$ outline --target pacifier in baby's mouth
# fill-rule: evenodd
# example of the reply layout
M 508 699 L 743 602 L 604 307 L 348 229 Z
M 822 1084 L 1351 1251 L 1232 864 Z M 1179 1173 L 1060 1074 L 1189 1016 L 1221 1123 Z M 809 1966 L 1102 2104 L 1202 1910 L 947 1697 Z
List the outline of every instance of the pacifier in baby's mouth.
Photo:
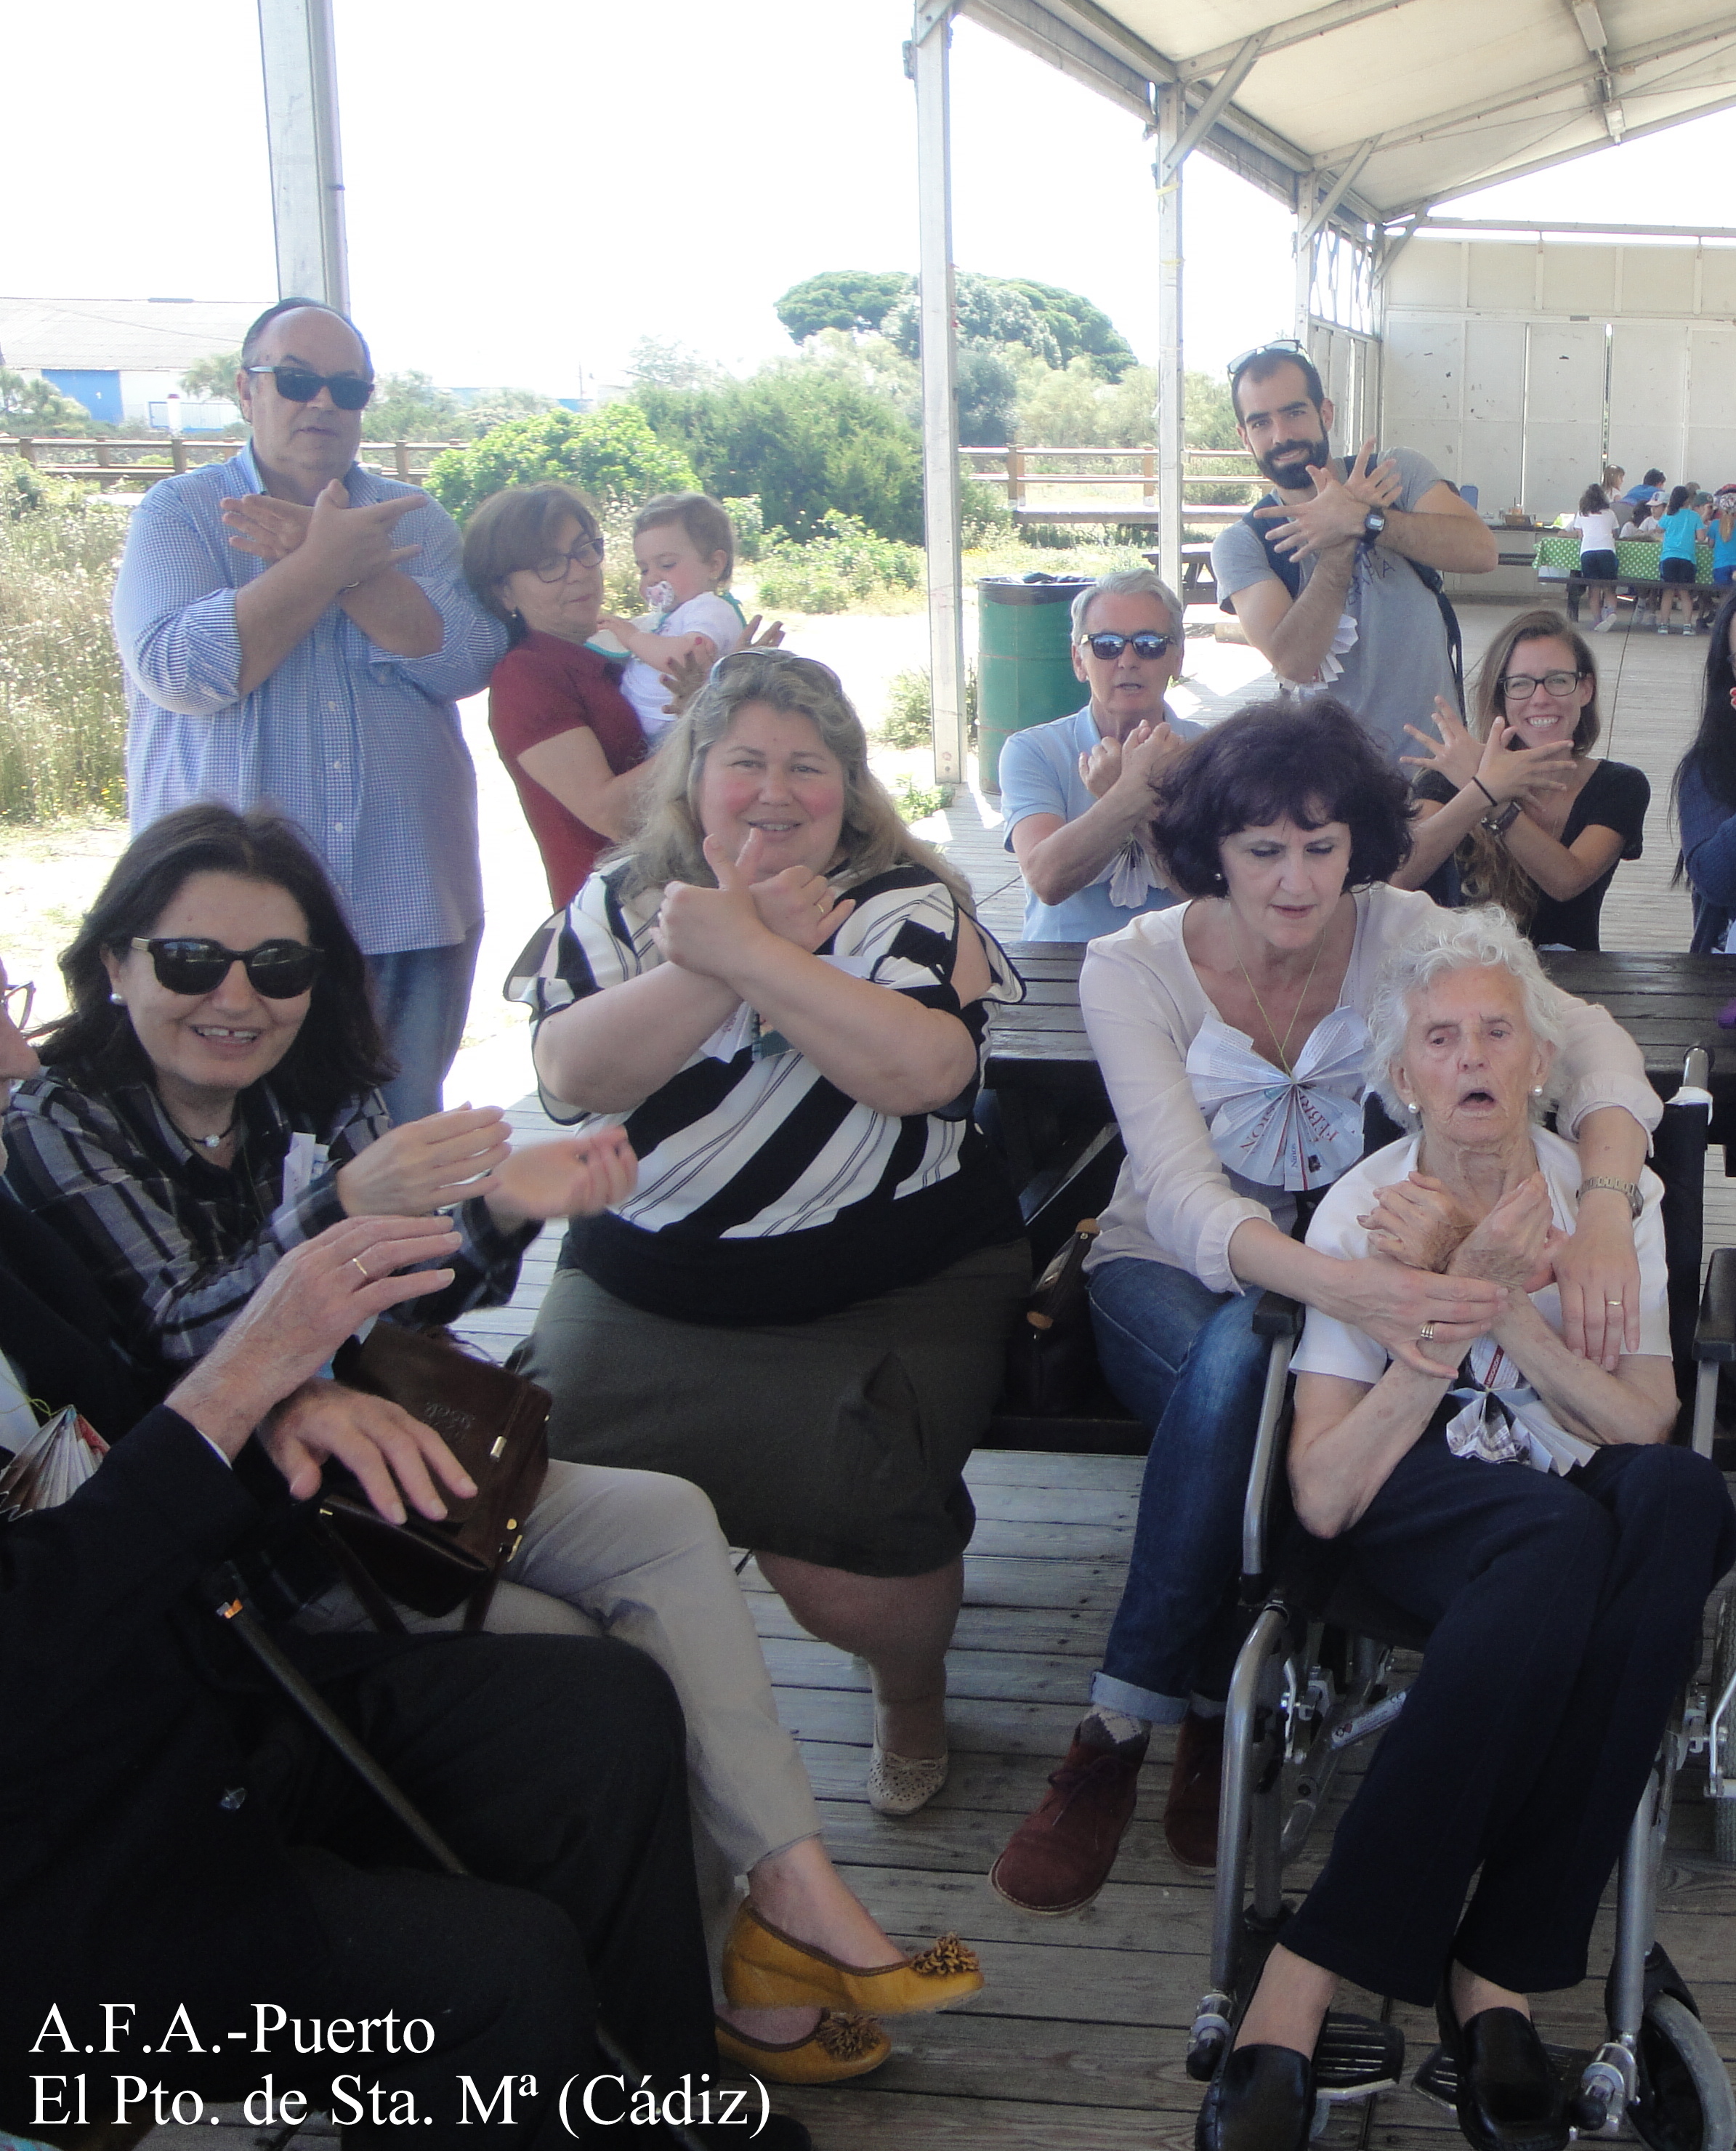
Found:
M 667 580 L 660 580 L 646 587 L 644 592 L 645 600 L 650 608 L 660 613 L 665 613 L 674 609 L 676 603 L 676 594 Z

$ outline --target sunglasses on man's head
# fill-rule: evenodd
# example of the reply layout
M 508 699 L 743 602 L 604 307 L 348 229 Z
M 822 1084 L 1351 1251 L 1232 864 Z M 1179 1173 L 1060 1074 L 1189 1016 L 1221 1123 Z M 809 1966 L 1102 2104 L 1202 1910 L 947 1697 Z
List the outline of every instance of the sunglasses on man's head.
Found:
M 353 375 L 324 376 L 302 367 L 287 364 L 271 367 L 248 366 L 242 370 L 250 375 L 271 374 L 279 395 L 288 402 L 305 404 L 315 401 L 322 388 L 330 389 L 333 403 L 340 409 L 354 412 L 366 407 L 374 392 L 375 382 Z
M 1227 375 L 1232 381 L 1242 370 L 1257 360 L 1268 356 L 1289 357 L 1305 356 L 1304 346 L 1294 338 L 1278 338 L 1248 349 L 1232 359 L 1227 366 Z
M 322 950 L 287 938 L 266 941 L 246 951 L 232 950 L 213 939 L 188 937 L 146 938 L 134 936 L 130 948 L 150 954 L 158 983 L 171 992 L 190 995 L 207 995 L 220 987 L 235 963 L 243 964 L 249 983 L 266 1000 L 287 1000 L 309 990 L 323 959 Z
M 1142 630 L 1130 635 L 1108 631 L 1085 635 L 1082 642 L 1101 660 L 1114 661 L 1130 644 L 1136 657 L 1146 661 L 1164 657 L 1177 639 L 1172 634 Z

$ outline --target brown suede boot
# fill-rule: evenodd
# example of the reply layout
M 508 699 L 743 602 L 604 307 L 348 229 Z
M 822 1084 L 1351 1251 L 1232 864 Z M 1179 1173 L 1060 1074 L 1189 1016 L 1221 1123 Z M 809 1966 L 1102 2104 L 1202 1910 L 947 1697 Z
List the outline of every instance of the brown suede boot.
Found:
M 1078 1910 L 1095 1898 L 1107 1878 L 1136 1800 L 1139 1770 L 1147 1742 L 1142 1738 L 1119 1745 L 1090 1743 L 1076 1733 L 1065 1761 L 1049 1779 L 1050 1789 L 1031 1815 L 1017 1829 L 990 1870 L 989 1880 L 998 1895 L 1020 1909 L 1053 1916 Z
M 1202 1718 L 1190 1709 L 1180 1723 L 1163 1824 L 1165 1837 L 1173 1857 L 1183 1866 L 1205 1873 L 1216 1870 L 1219 1808 L 1222 1771 L 1223 1717 Z

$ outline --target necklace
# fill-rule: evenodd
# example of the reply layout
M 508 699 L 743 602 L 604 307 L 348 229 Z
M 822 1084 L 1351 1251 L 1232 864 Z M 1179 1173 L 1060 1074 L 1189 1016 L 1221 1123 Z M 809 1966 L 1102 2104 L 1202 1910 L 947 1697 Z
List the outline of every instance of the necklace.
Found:
M 1331 918 L 1318 941 L 1313 962 L 1283 1038 L 1279 1040 L 1273 1021 L 1265 1010 L 1240 953 L 1233 909 L 1230 914 L 1232 946 L 1238 967 L 1262 1020 L 1273 1040 L 1278 1060 L 1286 1076 L 1293 1079 L 1293 1067 L 1287 1055 L 1290 1039 L 1315 974 L 1325 941 L 1331 931 Z
M 229 1124 L 220 1132 L 214 1135 L 198 1135 L 191 1133 L 182 1126 L 164 1104 L 161 1108 L 171 1125 L 187 1143 L 214 1152 L 235 1133 L 240 1118 L 238 1107 L 233 1111 Z

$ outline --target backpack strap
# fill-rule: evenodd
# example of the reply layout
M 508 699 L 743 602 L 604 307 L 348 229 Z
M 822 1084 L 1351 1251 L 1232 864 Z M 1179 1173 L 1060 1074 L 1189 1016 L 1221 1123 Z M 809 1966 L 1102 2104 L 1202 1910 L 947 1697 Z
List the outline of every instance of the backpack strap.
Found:
M 1300 567 L 1293 557 L 1278 550 L 1274 540 L 1275 519 L 1262 515 L 1259 511 L 1282 505 L 1275 492 L 1265 494 L 1240 520 L 1259 539 L 1270 571 L 1284 586 L 1293 603 L 1301 592 L 1303 580 Z M 1455 610 L 1445 590 L 1443 575 L 1435 568 L 1400 555 L 1435 599 L 1446 635 L 1450 665 L 1461 711 L 1465 708 L 1462 631 Z M 1233 597 L 1227 595 L 1219 599 L 1219 610 L 1233 615 Z M 1341 458 L 1344 477 L 1349 478 L 1355 458 Z

